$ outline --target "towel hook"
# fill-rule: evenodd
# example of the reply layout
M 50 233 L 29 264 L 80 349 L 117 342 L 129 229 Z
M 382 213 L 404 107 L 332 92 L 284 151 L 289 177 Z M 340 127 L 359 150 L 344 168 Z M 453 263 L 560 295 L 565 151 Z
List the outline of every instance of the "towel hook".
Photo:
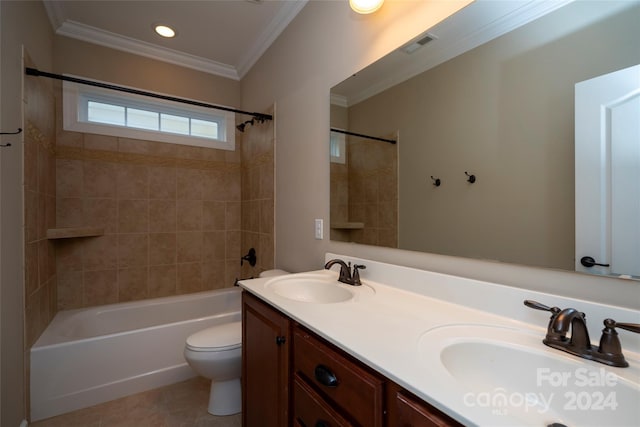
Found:
M 0 135 L 16 135 L 21 133 L 22 132 L 22 128 L 17 128 L 19 129 L 15 132 L 0 132 Z M 13 144 L 10 143 L 6 143 L 8 144 L 0 144 L 0 147 L 9 147 Z
M 431 178 L 433 181 L 433 185 L 437 187 L 439 187 L 441 184 L 441 180 L 438 178 L 434 178 L 432 175 Z
M 467 182 L 471 183 L 475 183 L 476 179 L 476 176 L 473 174 L 470 175 L 467 171 L 465 171 L 465 175 L 468 177 Z

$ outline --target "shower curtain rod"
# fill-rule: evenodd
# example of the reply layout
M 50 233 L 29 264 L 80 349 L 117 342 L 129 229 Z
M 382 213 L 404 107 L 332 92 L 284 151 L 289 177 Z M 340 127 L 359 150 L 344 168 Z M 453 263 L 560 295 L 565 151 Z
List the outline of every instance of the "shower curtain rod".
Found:
M 104 83 L 67 76 L 41 71 L 34 68 L 26 67 L 25 70 L 26 75 L 35 76 L 39 76 L 82 84 L 118 91 L 160 99 L 187 104 L 202 107 L 215 109 L 252 116 L 259 120 L 273 120 L 273 115 L 254 112 L 250 112 L 232 108 L 220 106 L 192 100 L 176 97 L 158 94 L 150 92 Z
M 395 140 L 389 139 L 371 136 L 364 134 L 357 133 L 343 130 L 335 128 L 330 128 L 330 131 L 334 132 L 348 135 L 353 136 L 360 137 L 373 140 L 385 142 L 393 144 L 395 144 L 398 142 Z

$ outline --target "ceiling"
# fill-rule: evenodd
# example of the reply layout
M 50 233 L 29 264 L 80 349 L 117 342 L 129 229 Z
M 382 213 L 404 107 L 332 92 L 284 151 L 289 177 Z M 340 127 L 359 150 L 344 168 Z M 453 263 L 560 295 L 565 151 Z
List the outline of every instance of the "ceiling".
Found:
M 308 0 L 201 0 L 197 1 L 187 0 L 91 0 L 77 1 L 43 0 L 55 34 L 61 35 L 121 50 L 237 80 L 241 79 L 306 4 Z M 168 25 L 176 30 L 177 36 L 172 39 L 161 38 L 153 30 L 153 25 L 159 23 Z

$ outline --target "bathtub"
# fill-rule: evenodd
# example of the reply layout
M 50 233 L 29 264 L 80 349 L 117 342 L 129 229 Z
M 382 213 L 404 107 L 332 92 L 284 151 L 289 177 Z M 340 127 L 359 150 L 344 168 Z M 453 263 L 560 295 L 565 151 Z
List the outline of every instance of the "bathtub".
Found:
M 196 375 L 183 358 L 184 344 L 188 336 L 207 327 L 240 320 L 241 291 L 238 287 L 179 296 L 153 299 L 59 312 L 31 349 L 30 381 L 31 403 L 31 420 L 35 421 L 187 379 Z

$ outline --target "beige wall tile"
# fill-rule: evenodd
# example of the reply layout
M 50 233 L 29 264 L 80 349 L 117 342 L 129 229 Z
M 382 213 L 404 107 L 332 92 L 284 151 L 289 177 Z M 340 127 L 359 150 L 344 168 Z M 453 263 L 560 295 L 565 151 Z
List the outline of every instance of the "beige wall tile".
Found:
M 84 272 L 83 287 L 83 306 L 89 306 L 113 303 L 119 302 L 118 301 L 117 270 L 94 271 L 88 271 Z
M 38 242 L 32 242 L 25 245 L 25 294 L 27 298 L 36 291 L 39 286 L 38 271 Z
M 67 272 L 62 272 L 57 275 L 57 306 L 58 310 L 65 310 L 79 308 L 83 306 L 83 271 L 65 271 Z
M 118 233 L 125 233 L 148 232 L 148 200 L 119 200 L 118 205 Z
M 204 290 L 202 279 L 202 270 L 201 263 L 197 262 L 193 263 L 182 263 L 177 265 L 177 289 L 179 294 L 198 292 Z
M 147 267 L 135 267 L 118 270 L 118 298 L 119 302 L 138 300 L 144 299 L 148 297 L 147 292 Z
M 115 198 L 117 194 L 117 181 L 116 164 L 102 161 L 84 161 L 84 193 L 85 197 L 110 198 Z
M 177 259 L 176 233 L 149 233 L 149 247 L 148 251 L 149 255 L 149 265 L 175 264 Z
M 224 260 L 218 261 L 213 261 L 207 260 L 202 263 L 202 275 L 203 287 L 205 290 L 214 289 L 218 289 L 231 286 L 234 284 L 232 283 L 225 283 L 225 269 L 226 263 Z
M 219 201 L 204 201 L 202 211 L 202 230 L 206 231 L 223 230 L 225 229 L 226 215 L 226 207 L 225 202 Z
M 227 199 L 227 187 L 225 174 L 224 170 L 215 169 L 217 170 L 208 170 L 203 172 L 203 199 L 210 201 L 223 201 Z
M 24 213 L 25 229 L 25 238 L 26 242 L 30 242 L 38 240 L 38 193 L 34 191 L 25 191 L 24 197 L 25 209 Z
M 204 175 L 203 171 L 196 169 L 190 169 L 178 168 L 176 171 L 176 177 L 177 181 L 176 186 L 177 191 L 176 195 L 177 199 L 186 200 L 202 200 L 203 196 L 203 189 L 204 185 L 203 180 Z
M 202 229 L 202 211 L 203 206 L 201 200 L 177 200 L 176 207 L 176 215 L 177 231 L 198 231 Z
M 62 198 L 58 197 L 56 200 L 56 224 L 57 228 L 64 227 L 82 227 L 84 224 L 84 205 L 81 198 Z
M 175 264 L 171 265 L 150 266 L 148 270 L 148 294 L 150 298 L 168 296 L 176 294 L 177 266 Z
M 91 199 L 84 198 L 84 203 L 85 225 L 99 227 L 104 227 L 105 233 L 110 234 L 116 233 L 118 228 L 117 215 L 117 203 L 116 199 L 89 198 Z
M 199 232 L 177 232 L 177 263 L 188 262 L 192 262 L 201 261 L 202 257 L 202 247 L 203 233 Z
M 241 202 L 231 201 L 226 203 L 225 222 L 225 226 L 227 230 L 241 230 L 241 218 L 242 220 L 241 211 Z
M 215 232 L 203 232 L 203 249 L 202 253 L 204 262 L 223 261 L 225 260 L 226 249 L 226 232 L 222 231 Z
M 241 248 L 241 231 L 226 231 L 226 249 L 225 254 L 227 260 L 233 260 L 240 261 L 241 256 L 245 255 L 249 248 Z
M 149 180 L 148 167 L 140 165 L 119 164 L 116 169 L 117 181 L 117 194 L 119 199 L 149 199 Z
M 83 240 L 83 268 L 85 271 L 92 270 L 108 270 L 115 269 L 118 264 L 118 236 L 113 234 L 87 238 Z
M 118 234 L 118 267 L 123 267 L 144 266 L 148 264 L 148 234 L 144 233 L 140 233 L 136 234 Z
M 176 199 L 176 169 L 173 167 L 161 167 L 153 166 L 149 168 L 149 198 L 154 199 Z
M 83 271 L 84 242 L 79 239 L 61 239 L 56 242 L 56 265 L 58 274 L 70 271 Z
M 109 136 L 105 135 L 89 134 L 84 134 L 84 148 L 88 150 L 117 151 L 118 144 L 117 141 L 117 137 Z M 83 135 L 81 132 L 75 135 Z
M 60 197 L 82 197 L 83 193 L 83 183 L 84 179 L 83 166 L 83 162 L 80 160 L 76 160 L 56 159 L 56 194 Z
M 149 200 L 149 232 L 174 232 L 177 230 L 176 215 L 176 200 Z
M 260 200 L 258 203 L 259 207 L 259 232 L 262 233 L 273 235 L 274 231 L 274 203 L 273 199 L 268 199 L 264 200 Z

